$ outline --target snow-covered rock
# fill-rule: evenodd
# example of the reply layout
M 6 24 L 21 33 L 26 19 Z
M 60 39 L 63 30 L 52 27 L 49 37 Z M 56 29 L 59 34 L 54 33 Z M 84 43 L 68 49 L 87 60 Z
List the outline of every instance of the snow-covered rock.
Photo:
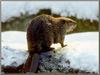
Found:
M 51 46 L 55 48 L 55 53 L 53 53 L 51 52 L 52 55 L 50 55 L 50 51 L 48 55 L 48 53 L 42 53 L 41 56 L 42 60 L 40 60 L 40 63 L 42 63 L 42 65 L 40 65 L 40 69 L 46 70 L 48 69 L 52 69 L 54 70 L 59 69 L 61 71 L 65 71 L 66 69 L 66 72 L 68 68 L 72 68 L 77 69 L 84 70 L 88 72 L 94 72 L 98 73 L 99 71 L 99 33 L 97 32 L 86 32 L 82 33 L 78 33 L 70 34 L 65 36 L 65 40 L 64 43 L 68 45 L 67 46 L 63 48 L 61 48 L 60 44 L 54 44 Z M 27 49 L 26 32 L 10 31 L 6 32 L 2 32 L 1 34 L 2 44 L 1 56 L 2 56 L 1 64 L 4 66 L 18 66 L 25 62 L 25 59 L 26 61 L 28 55 L 27 50 Z M 46 57 L 45 58 L 45 59 L 42 58 Z
M 1 53 L 2 58 L 1 62 L 2 60 L 1 64 L 4 66 L 16 66 L 14 67 L 21 65 L 23 63 L 24 63 L 28 56 L 27 49 L 27 48 L 26 33 L 24 32 L 13 31 L 10 31 L 6 32 L 2 32 L 1 37 L 1 43 L 2 41 L 1 50 L 2 48 Z

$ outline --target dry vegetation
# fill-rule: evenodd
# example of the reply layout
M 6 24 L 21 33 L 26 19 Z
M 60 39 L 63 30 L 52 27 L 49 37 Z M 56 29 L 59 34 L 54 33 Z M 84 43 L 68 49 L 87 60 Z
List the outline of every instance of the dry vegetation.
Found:
M 55 17 L 59 17 L 60 15 L 61 14 L 50 13 L 52 12 L 51 9 L 43 9 L 39 10 L 40 11 L 36 14 L 33 14 L 29 15 L 29 12 L 24 13 L 26 14 L 20 13 L 20 16 L 16 17 L 12 17 L 5 22 L 0 23 L 2 24 L 2 31 L 16 30 L 19 31 L 26 31 L 27 26 L 31 19 L 40 14 L 47 14 L 51 15 Z M 81 32 L 94 31 L 98 31 L 99 27 L 98 22 L 97 20 L 93 20 L 81 18 L 77 18 L 77 15 L 73 16 L 65 16 L 73 19 L 76 21 L 77 21 L 77 25 L 76 29 L 72 32 L 70 33 L 77 32 Z

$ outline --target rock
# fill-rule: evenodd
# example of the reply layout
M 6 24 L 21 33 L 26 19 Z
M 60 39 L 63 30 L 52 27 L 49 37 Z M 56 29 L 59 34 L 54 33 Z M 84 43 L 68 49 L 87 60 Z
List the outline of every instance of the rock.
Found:
M 48 72 L 46 71 L 53 72 L 66 72 L 69 68 L 70 64 L 67 60 L 67 63 L 65 60 L 66 66 L 66 67 L 61 64 L 62 61 L 63 63 L 63 56 L 58 55 L 60 54 L 56 55 L 58 54 L 53 51 L 48 51 L 50 52 L 41 53 L 40 58 L 41 58 L 39 67 L 39 71 L 42 72 Z M 57 56 L 59 57 L 61 58 L 57 58 Z

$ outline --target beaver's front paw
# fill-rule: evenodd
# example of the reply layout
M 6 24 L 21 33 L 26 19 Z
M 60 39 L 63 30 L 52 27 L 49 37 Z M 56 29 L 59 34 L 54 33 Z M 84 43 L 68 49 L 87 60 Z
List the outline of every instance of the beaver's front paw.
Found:
M 66 43 L 65 45 L 61 45 L 62 47 L 66 47 L 67 45 Z

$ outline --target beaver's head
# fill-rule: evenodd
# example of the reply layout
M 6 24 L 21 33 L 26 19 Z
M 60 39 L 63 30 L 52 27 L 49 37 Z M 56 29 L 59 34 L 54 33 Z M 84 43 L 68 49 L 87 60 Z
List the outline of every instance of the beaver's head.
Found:
M 66 32 L 69 32 L 73 30 L 74 28 L 75 30 L 76 25 L 76 21 L 73 20 L 69 18 L 61 17 L 59 18 L 58 18 L 60 23 L 60 27 Z

